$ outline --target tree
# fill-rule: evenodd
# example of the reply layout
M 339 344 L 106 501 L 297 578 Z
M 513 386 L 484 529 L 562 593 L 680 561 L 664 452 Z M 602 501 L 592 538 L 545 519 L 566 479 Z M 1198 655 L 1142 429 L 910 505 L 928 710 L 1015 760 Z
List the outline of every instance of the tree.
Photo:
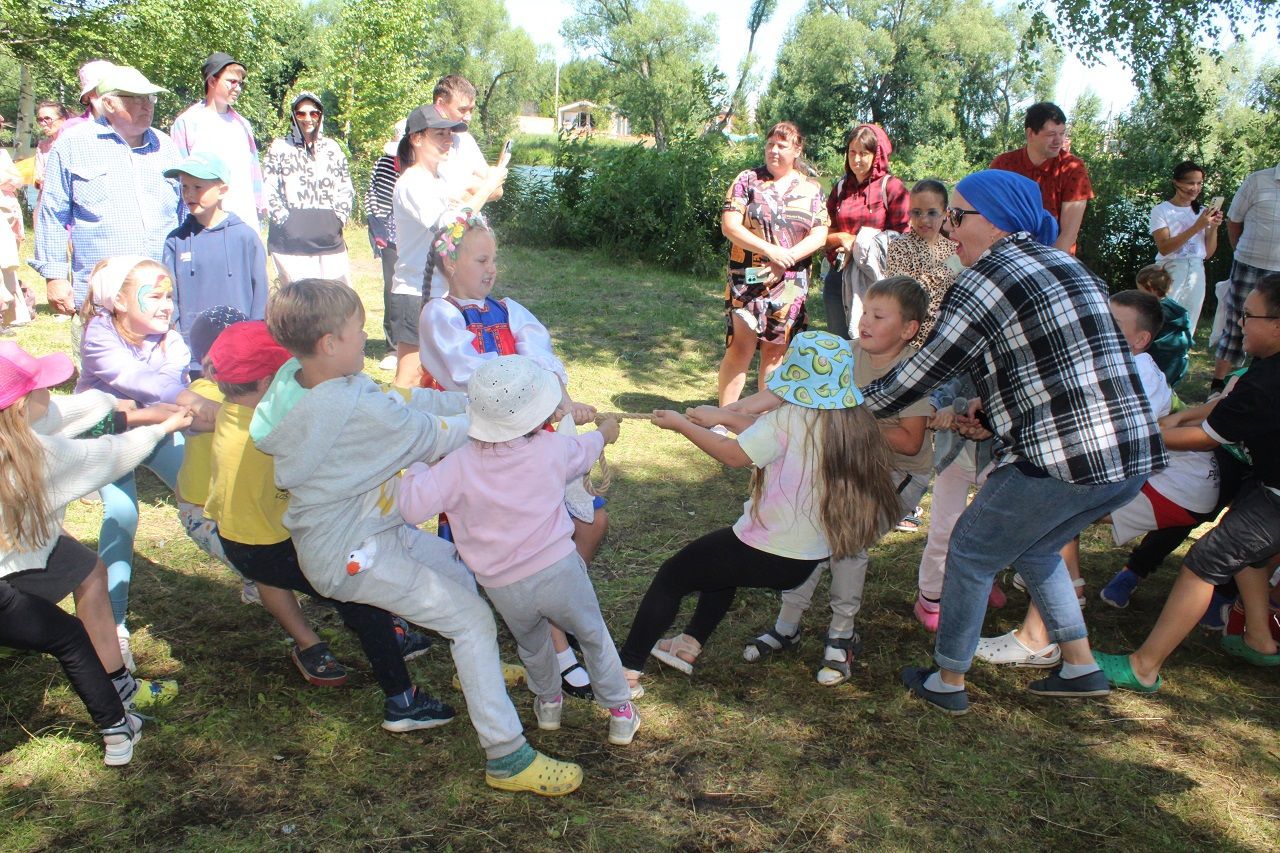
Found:
M 777 7 L 777 0 L 752 0 L 747 21 L 749 37 L 746 53 L 740 65 L 738 81 L 726 107 L 717 123 L 716 130 L 722 131 L 729 126 L 733 118 L 741 109 L 754 64 L 754 43 L 759 29 L 771 18 Z
M 563 24 L 562 34 L 567 42 L 597 58 L 610 70 L 613 103 L 638 129 L 652 131 L 658 149 L 665 150 L 672 132 L 682 129 L 700 129 L 715 116 L 722 95 L 723 77 L 710 59 L 715 37 L 713 18 L 694 19 L 680 0 L 577 0 L 577 13 Z

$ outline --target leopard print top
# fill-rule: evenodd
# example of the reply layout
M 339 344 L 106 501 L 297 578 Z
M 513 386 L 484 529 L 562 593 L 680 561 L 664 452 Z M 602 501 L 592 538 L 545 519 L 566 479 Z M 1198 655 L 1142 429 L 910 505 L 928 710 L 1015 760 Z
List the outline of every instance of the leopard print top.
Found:
M 946 293 L 956 278 L 956 274 L 946 264 L 946 260 L 956 252 L 957 244 L 941 235 L 931 246 L 914 233 L 909 232 L 888 243 L 885 275 L 907 275 L 913 277 L 923 285 L 929 298 L 928 312 L 917 335 L 910 343 L 917 348 L 921 348 L 934 327 L 938 311 Z

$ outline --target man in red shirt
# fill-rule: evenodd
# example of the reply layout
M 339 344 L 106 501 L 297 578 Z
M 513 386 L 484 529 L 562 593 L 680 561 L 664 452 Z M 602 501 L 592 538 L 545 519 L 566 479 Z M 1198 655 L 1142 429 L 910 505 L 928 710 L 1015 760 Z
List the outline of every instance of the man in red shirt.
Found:
M 1066 132 L 1066 116 L 1057 105 L 1041 101 L 1028 108 L 1025 119 L 1026 146 L 999 155 L 992 160 L 990 168 L 1011 171 L 1036 181 L 1040 188 L 1044 208 L 1050 212 L 1059 223 L 1059 235 L 1053 246 L 1075 255 L 1076 241 L 1087 203 L 1094 195 L 1086 167 L 1082 160 L 1065 150 Z

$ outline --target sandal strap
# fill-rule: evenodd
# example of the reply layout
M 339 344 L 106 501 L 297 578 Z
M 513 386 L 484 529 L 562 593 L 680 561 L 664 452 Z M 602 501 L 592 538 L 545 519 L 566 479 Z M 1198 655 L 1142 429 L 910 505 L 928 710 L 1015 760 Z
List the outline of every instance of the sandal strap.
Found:
M 833 648 L 851 652 L 856 655 L 860 653 L 862 649 L 862 642 L 859 634 L 855 631 L 852 637 L 844 638 L 840 638 L 828 636 L 823 644 L 827 648 Z
M 788 649 L 795 645 L 799 636 L 799 632 L 789 637 L 780 633 L 773 628 L 768 628 L 760 635 L 751 640 L 751 644 L 763 655 Z M 766 636 L 773 638 L 779 644 L 775 646 L 765 641 Z
M 567 678 L 568 674 L 575 670 L 580 669 L 587 673 L 581 662 L 575 661 L 575 663 L 561 671 L 562 679 Z

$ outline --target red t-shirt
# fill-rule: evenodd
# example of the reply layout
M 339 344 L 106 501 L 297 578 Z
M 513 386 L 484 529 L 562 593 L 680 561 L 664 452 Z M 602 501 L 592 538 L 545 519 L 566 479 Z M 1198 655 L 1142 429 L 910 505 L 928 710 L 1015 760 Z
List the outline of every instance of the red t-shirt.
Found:
M 1040 187 L 1043 205 L 1059 222 L 1062 204 L 1071 201 L 1087 201 L 1095 197 L 1085 164 L 1080 158 L 1065 152 L 1047 160 L 1038 166 L 1033 165 L 1024 147 L 997 155 L 990 164 L 990 168 L 1010 171 L 1034 180 Z M 1076 246 L 1072 245 L 1070 252 L 1074 255 Z

